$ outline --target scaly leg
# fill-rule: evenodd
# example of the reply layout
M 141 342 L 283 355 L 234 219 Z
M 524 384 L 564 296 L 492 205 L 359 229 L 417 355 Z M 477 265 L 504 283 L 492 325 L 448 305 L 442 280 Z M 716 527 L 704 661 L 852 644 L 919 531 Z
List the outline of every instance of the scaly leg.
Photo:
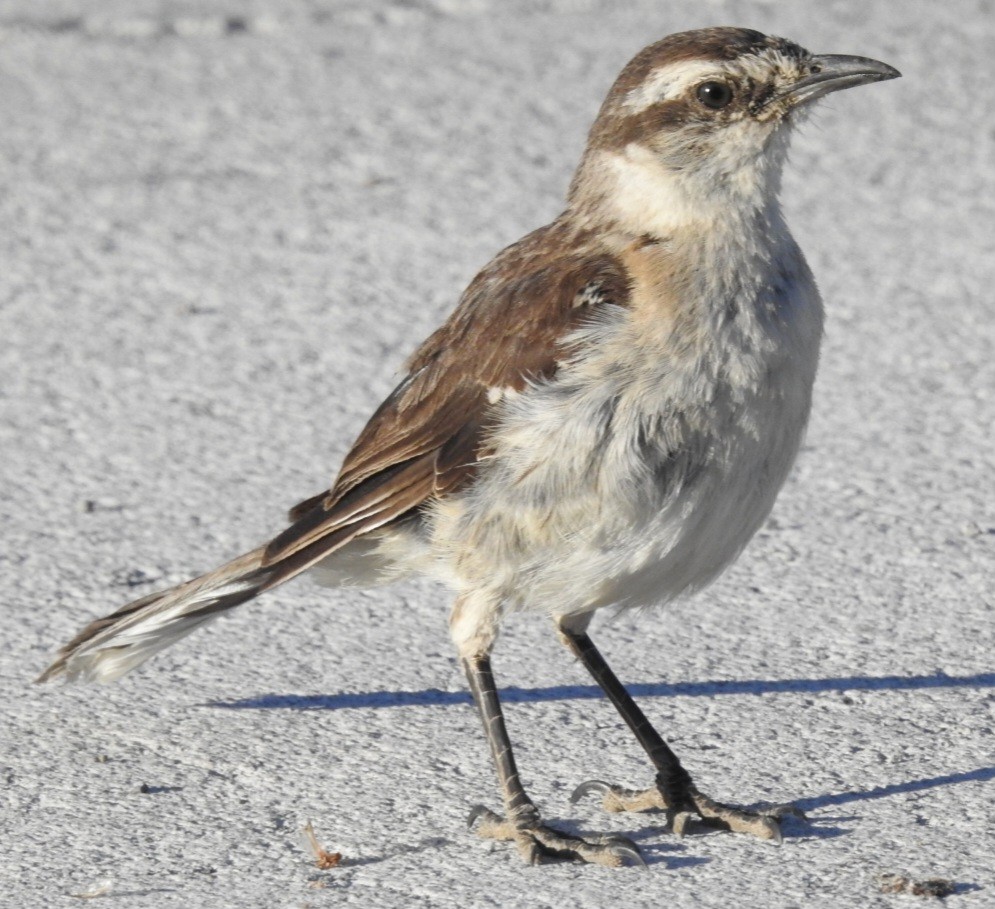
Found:
M 484 622 L 474 622 L 475 614 L 458 601 L 451 625 L 473 697 L 481 717 L 502 792 L 505 813 L 503 817 L 482 806 L 477 806 L 471 811 L 468 823 L 483 837 L 513 841 L 526 862 L 534 864 L 556 861 L 576 860 L 610 866 L 620 866 L 627 860 L 640 865 L 644 863 L 636 845 L 624 837 L 607 835 L 583 838 L 564 833 L 542 822 L 540 813 L 525 791 L 519 776 L 490 665 L 489 652 L 495 635 L 486 631 L 493 626 L 493 617 L 480 610 Z
M 697 818 L 708 827 L 746 833 L 777 842 L 781 841 L 779 818 L 787 815 L 804 816 L 794 806 L 781 806 L 758 812 L 748 811 L 716 802 L 699 791 L 673 751 L 656 731 L 613 672 L 585 631 L 571 627 L 571 619 L 560 619 L 557 628 L 564 642 L 582 662 L 614 705 L 649 756 L 657 772 L 655 785 L 645 790 L 630 790 L 597 780 L 583 783 L 572 794 L 571 801 L 575 802 L 585 795 L 594 792 L 603 795 L 603 808 L 613 812 L 659 809 L 666 811 L 673 830 L 680 836 L 687 832 L 689 821 Z
M 626 858 L 637 864 L 644 864 L 638 849 L 631 841 L 619 836 L 602 836 L 583 838 L 564 833 L 542 822 L 539 811 L 526 793 L 520 780 L 491 671 L 489 658 L 485 656 L 463 661 L 474 699 L 480 712 L 502 791 L 505 808 L 504 818 L 482 806 L 474 807 L 469 818 L 470 827 L 479 821 L 477 832 L 483 837 L 514 841 L 522 857 L 531 865 L 552 861 L 577 860 L 611 866 L 621 866 Z

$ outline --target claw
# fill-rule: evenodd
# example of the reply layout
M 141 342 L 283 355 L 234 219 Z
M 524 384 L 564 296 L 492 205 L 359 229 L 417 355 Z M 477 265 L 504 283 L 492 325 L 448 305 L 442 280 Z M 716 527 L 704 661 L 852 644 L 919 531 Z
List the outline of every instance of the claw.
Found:
M 476 823 L 476 834 L 481 838 L 507 841 L 516 839 L 518 832 L 515 824 L 509 822 L 503 817 L 483 806 L 478 805 L 472 809 L 467 819 L 467 826 L 469 830 L 473 830 Z
M 467 829 L 472 831 L 476 823 L 476 834 L 484 839 L 513 840 L 517 838 L 518 830 L 515 824 L 510 822 L 506 818 L 479 804 L 472 809 L 467 819 Z
M 578 785 L 569 797 L 569 801 L 574 805 L 584 797 L 591 794 L 606 795 L 612 790 L 612 786 L 607 782 L 599 780 L 589 780 Z
M 468 830 L 471 830 L 476 822 L 488 809 L 482 805 L 476 805 L 471 809 L 467 818 L 466 825 Z
M 619 836 L 608 837 L 607 842 L 611 847 L 613 853 L 621 858 L 626 859 L 643 870 L 648 872 L 648 867 L 637 845 L 632 841 L 627 838 Z

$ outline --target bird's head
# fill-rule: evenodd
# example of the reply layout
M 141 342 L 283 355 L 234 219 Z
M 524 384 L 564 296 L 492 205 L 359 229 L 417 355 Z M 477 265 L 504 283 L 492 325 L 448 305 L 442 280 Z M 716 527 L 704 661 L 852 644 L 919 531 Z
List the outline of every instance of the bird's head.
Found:
M 619 220 L 632 220 L 635 228 L 656 210 L 660 228 L 709 215 L 714 205 L 763 206 L 775 201 L 791 123 L 818 98 L 836 90 L 897 77 L 899 72 L 886 64 L 863 57 L 812 54 L 792 42 L 745 29 L 725 27 L 674 34 L 644 49 L 623 69 L 604 102 L 589 135 L 588 147 L 571 189 L 571 202 L 595 204 L 605 214 L 618 208 Z

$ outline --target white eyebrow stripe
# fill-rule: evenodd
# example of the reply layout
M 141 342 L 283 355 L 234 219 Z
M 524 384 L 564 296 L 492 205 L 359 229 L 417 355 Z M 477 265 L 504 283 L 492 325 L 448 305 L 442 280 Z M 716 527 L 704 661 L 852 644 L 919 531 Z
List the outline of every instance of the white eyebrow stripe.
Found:
M 659 102 L 673 100 L 681 96 L 692 86 L 710 77 L 719 78 L 730 75 L 729 71 L 713 61 L 699 60 L 689 60 L 663 66 L 652 72 L 641 84 L 626 95 L 622 105 L 626 110 L 637 113 Z

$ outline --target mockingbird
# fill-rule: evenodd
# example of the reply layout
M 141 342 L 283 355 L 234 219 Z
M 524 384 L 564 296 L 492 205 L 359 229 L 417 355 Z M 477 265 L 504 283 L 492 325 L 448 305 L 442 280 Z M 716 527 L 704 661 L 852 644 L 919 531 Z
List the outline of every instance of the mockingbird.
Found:
M 713 826 L 779 839 L 778 812 L 750 812 L 716 802 L 704 795 L 619 682 L 586 632 L 598 608 L 652 606 L 703 587 L 732 562 L 767 516 L 795 458 L 809 411 L 824 315 L 815 282 L 785 223 L 777 196 L 791 128 L 812 101 L 832 91 L 899 76 L 893 67 L 862 57 L 812 54 L 792 42 L 739 28 L 714 28 L 672 35 L 644 49 L 624 68 L 599 110 L 561 216 L 502 251 L 472 281 L 452 315 L 411 357 L 406 376 L 371 418 L 350 451 L 332 487 L 293 508 L 289 526 L 268 543 L 199 578 L 132 603 L 82 629 L 40 678 L 114 680 L 212 618 L 308 570 L 330 585 L 375 585 L 415 572 L 440 578 L 456 593 L 449 626 L 483 722 L 501 787 L 504 815 L 478 807 L 470 816 L 482 835 L 513 841 L 528 862 L 571 858 L 612 865 L 641 860 L 635 844 L 621 837 L 575 837 L 546 825 L 520 782 L 488 658 L 502 622 L 510 611 L 544 612 L 609 697 L 648 754 L 657 774 L 651 788 L 637 792 L 594 780 L 574 793 L 599 792 L 610 810 L 664 809 L 679 834 L 693 816 Z

